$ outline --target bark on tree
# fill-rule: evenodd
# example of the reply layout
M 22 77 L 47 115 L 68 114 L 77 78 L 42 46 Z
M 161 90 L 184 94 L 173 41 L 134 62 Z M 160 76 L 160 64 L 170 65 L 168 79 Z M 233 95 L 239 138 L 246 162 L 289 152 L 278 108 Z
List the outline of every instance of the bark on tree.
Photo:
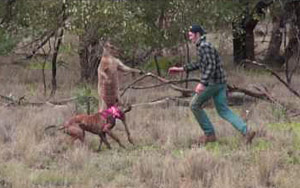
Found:
M 81 72 L 81 81 L 89 82 L 92 81 L 96 81 L 97 79 L 97 69 L 100 62 L 102 51 L 102 49 L 98 37 L 92 37 L 88 32 L 79 37 L 79 49 L 78 51 L 80 60 Z
M 282 42 L 283 33 L 282 31 L 284 27 L 284 15 L 285 14 L 281 13 L 278 15 L 274 15 L 272 19 L 272 30 L 271 37 L 268 48 L 266 56 L 264 59 L 264 62 L 270 66 L 273 67 L 282 66 L 284 62 L 284 57 L 281 55 L 280 50 Z
M 291 21 L 290 26 L 291 24 L 291 28 L 289 34 L 289 42 L 285 50 L 285 56 L 284 54 L 285 60 L 285 70 L 287 83 L 290 85 L 292 81 L 292 78 L 294 74 L 299 67 L 300 61 L 299 63 L 300 55 L 300 5 L 300 1 L 298 0 L 291 0 L 286 4 L 285 9 Z M 294 61 L 295 61 L 294 65 L 290 65 L 290 61 L 294 56 Z
M 66 10 L 66 1 L 63 1 L 62 10 L 62 23 L 63 23 L 61 27 L 60 27 L 56 33 L 57 37 L 54 44 L 54 52 L 52 58 L 52 89 L 50 95 L 50 97 L 53 97 L 55 95 L 57 88 L 56 73 L 57 75 L 57 59 L 59 52 L 60 47 L 62 42 L 62 39 L 64 35 L 64 23 L 67 17 Z
M 157 72 L 157 73 L 160 77 L 161 75 L 161 73 L 159 64 L 156 53 L 154 56 L 154 59 L 155 65 Z
M 57 59 L 59 51 L 59 50 L 62 40 L 64 33 L 64 29 L 62 28 L 60 28 L 58 32 L 59 32 L 59 37 L 58 35 L 57 43 L 55 45 L 54 51 L 52 59 L 52 88 L 50 96 L 51 97 L 55 95 L 57 88 L 56 73 L 57 75 Z
M 291 28 L 289 36 L 289 42 L 287 47 L 285 51 L 285 55 L 286 61 L 290 59 L 293 54 L 297 52 L 298 47 L 300 38 L 300 1 L 296 2 L 294 2 L 287 4 L 286 8 L 286 12 L 290 14 L 289 16 L 291 19 Z
M 255 6 L 253 10 L 249 11 L 249 2 L 247 1 L 245 5 L 246 6 L 245 10 L 242 15 L 241 15 L 239 20 L 236 20 L 233 24 L 233 38 L 234 62 L 237 64 L 239 64 L 245 59 L 255 60 L 254 47 L 254 33 L 253 31 L 259 21 L 258 17 L 260 16 L 264 16 L 265 14 L 265 9 L 273 3 L 273 0 L 260 0 Z

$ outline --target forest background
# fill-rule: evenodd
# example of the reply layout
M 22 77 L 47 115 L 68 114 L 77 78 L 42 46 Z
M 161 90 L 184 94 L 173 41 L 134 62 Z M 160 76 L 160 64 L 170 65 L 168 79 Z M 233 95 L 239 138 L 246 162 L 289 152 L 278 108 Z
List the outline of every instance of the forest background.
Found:
M 297 187 L 300 183 L 300 117 L 299 99 L 300 81 L 299 76 L 300 42 L 300 0 L 155 0 L 151 1 L 133 0 L 1 0 L 0 5 L 0 79 L 1 86 L 0 99 L 0 187 L 183 187 Z M 123 129 L 119 122 L 114 130 L 122 139 L 127 148 L 122 150 L 115 143 L 112 150 L 105 149 L 97 154 L 98 137 L 88 134 L 85 145 L 68 143 L 68 136 L 64 134 L 46 135 L 43 129 L 48 125 L 59 124 L 76 113 L 95 113 L 98 107 L 97 80 L 97 69 L 102 53 L 103 44 L 108 38 L 123 50 L 119 58 L 128 66 L 135 67 L 176 82 L 162 84 L 156 78 L 129 74 L 121 75 L 123 100 L 134 107 L 128 115 L 128 123 L 136 146 L 127 144 Z M 242 138 L 230 125 L 218 117 L 212 105 L 208 104 L 206 109 L 217 129 L 218 142 L 200 148 L 194 144 L 202 133 L 188 107 L 191 91 L 195 85 L 194 78 L 199 78 L 199 71 L 189 75 L 171 76 L 167 75 L 167 68 L 174 65 L 182 65 L 195 60 L 195 48 L 188 42 L 187 33 L 189 26 L 194 23 L 202 24 L 207 32 L 207 40 L 214 44 L 222 56 L 229 81 L 229 100 L 232 109 L 243 117 L 251 128 L 257 131 L 257 136 L 251 146 L 246 147 L 242 142 Z M 133 85 L 134 81 L 142 77 L 145 79 Z M 175 90 L 173 84 L 180 88 Z

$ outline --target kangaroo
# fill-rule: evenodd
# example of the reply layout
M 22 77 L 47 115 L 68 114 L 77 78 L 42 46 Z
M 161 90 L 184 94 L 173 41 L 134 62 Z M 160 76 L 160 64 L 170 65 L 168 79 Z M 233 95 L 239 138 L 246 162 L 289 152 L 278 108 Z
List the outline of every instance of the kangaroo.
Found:
M 104 45 L 103 52 L 99 67 L 98 68 L 98 87 L 99 101 L 102 101 L 102 104 L 99 103 L 99 109 L 104 110 L 108 108 L 113 105 L 122 105 L 120 98 L 119 91 L 119 82 L 118 75 L 119 71 L 124 72 L 131 72 L 142 73 L 142 71 L 138 69 L 132 68 L 129 67 L 125 65 L 117 58 L 114 56 L 118 56 L 120 54 L 120 50 L 109 42 L 106 42 Z

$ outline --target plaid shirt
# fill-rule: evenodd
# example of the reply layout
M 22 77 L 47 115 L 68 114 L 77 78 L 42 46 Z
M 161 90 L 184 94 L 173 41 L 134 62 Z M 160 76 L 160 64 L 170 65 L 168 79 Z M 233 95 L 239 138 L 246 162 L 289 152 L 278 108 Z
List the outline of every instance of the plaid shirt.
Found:
M 197 52 L 198 58 L 196 62 L 190 63 L 183 66 L 184 70 L 187 72 L 199 69 L 201 70 L 201 77 L 200 82 L 206 86 L 210 84 L 226 84 L 226 75 L 224 70 L 222 66 L 223 63 L 217 51 L 212 45 L 211 43 L 207 42 L 206 43 L 205 36 L 203 36 L 196 42 Z

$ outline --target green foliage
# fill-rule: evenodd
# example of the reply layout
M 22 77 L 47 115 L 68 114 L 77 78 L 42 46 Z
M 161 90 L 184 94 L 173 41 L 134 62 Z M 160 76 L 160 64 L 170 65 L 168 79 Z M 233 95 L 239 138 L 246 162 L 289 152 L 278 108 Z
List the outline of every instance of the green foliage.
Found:
M 4 31 L 5 30 L 0 29 L 0 55 L 5 55 L 9 53 L 16 45 L 18 41 L 15 37 L 13 37 Z
M 287 163 L 294 165 L 299 165 L 300 163 L 300 151 L 299 149 L 297 150 L 291 151 L 286 154 L 285 159 Z
M 59 51 L 61 53 L 71 55 L 75 55 L 74 45 L 73 47 L 72 43 L 64 43 L 60 46 Z
M 50 61 L 45 61 L 47 62 L 36 60 L 38 59 L 33 59 L 33 61 L 32 59 L 28 65 L 27 64 L 27 69 L 34 70 L 42 70 L 44 68 L 46 70 L 50 70 L 52 69 L 52 65 Z
M 275 130 L 279 130 L 282 131 L 287 130 L 291 130 L 291 129 L 296 131 L 300 133 L 300 123 L 294 122 L 290 123 L 277 123 L 269 124 L 269 128 L 270 127 Z
M 40 70 L 44 69 L 45 70 L 50 70 L 51 72 L 52 68 L 52 62 L 48 60 L 45 60 L 41 58 L 35 58 L 34 60 L 33 58 L 27 66 L 27 69 L 34 70 Z M 67 67 L 67 65 L 64 61 L 58 60 L 57 63 L 57 67 Z
M 70 186 L 74 181 L 75 183 L 75 178 L 70 176 L 65 176 L 59 173 L 54 172 L 42 171 L 32 175 L 31 180 L 34 185 L 43 186 L 43 187 L 46 186 Z
M 253 148 L 254 151 L 259 151 L 257 152 L 261 151 L 266 150 L 270 148 L 272 144 L 271 142 L 266 140 L 260 139 L 257 138 L 257 140 L 254 145 Z
M 293 133 L 292 135 L 293 135 L 292 139 L 293 149 L 298 150 L 300 150 L 300 123 L 296 122 L 291 122 L 293 123 L 279 123 L 269 124 L 269 128 L 270 127 L 275 130 L 283 131 L 287 131 Z
M 29 95 L 31 96 L 35 96 L 37 93 L 38 89 L 38 85 L 35 83 L 31 83 L 27 84 L 26 88 Z
M 287 110 L 282 107 L 278 105 L 274 105 L 276 104 L 272 105 L 272 110 L 271 108 L 273 116 L 275 117 L 277 121 L 284 121 L 288 120 L 288 116 L 286 111 Z
M 79 36 L 84 35 L 101 39 L 108 38 L 113 38 L 125 51 L 129 55 L 135 54 L 137 50 L 150 48 L 159 49 L 173 46 L 185 40 L 188 27 L 193 23 L 198 23 L 203 24 L 206 29 L 222 27 L 226 27 L 232 21 L 234 17 L 238 15 L 240 5 L 235 1 L 228 1 L 224 0 L 218 1 L 205 0 L 201 1 L 195 0 L 174 0 L 168 1 L 164 0 L 146 1 L 141 0 L 135 1 L 96 1 L 88 0 L 82 1 L 72 0 L 68 0 L 66 6 L 66 15 L 70 18 L 65 24 L 65 28 Z M 32 37 L 39 36 L 46 31 L 52 30 L 60 25 L 62 21 L 63 0 L 46 0 L 42 1 L 28 0 L 21 0 L 15 2 L 13 6 L 13 16 L 9 25 L 5 25 L 13 32 L 16 28 L 24 35 L 28 35 Z M 5 3 L 2 3 L 0 8 L 5 10 Z
M 218 138 L 220 139 L 216 142 L 208 143 L 205 147 L 207 150 L 212 152 L 216 155 L 231 155 L 234 151 L 238 150 L 241 145 L 241 140 L 240 138 L 236 136 L 231 136 L 233 137 L 226 137 Z
M 176 149 L 172 150 L 172 155 L 178 158 L 183 158 L 184 156 L 184 150 L 182 149 Z
M 210 151 L 215 154 L 218 155 L 221 153 L 221 146 L 219 142 L 211 142 L 213 143 L 209 143 L 204 147 L 209 151 Z
M 80 87 L 75 91 L 74 95 L 77 99 L 76 101 L 77 111 L 84 113 L 93 112 L 97 111 L 98 107 L 97 93 L 92 90 L 91 86 L 87 85 L 84 85 Z
M 158 65 L 162 73 L 165 74 L 167 73 L 169 67 L 173 65 L 172 61 L 169 58 L 165 57 L 161 57 L 163 58 L 158 58 Z M 156 70 L 156 66 L 155 61 L 153 58 L 149 61 L 148 61 L 143 68 L 143 70 L 149 71 L 153 71 Z

